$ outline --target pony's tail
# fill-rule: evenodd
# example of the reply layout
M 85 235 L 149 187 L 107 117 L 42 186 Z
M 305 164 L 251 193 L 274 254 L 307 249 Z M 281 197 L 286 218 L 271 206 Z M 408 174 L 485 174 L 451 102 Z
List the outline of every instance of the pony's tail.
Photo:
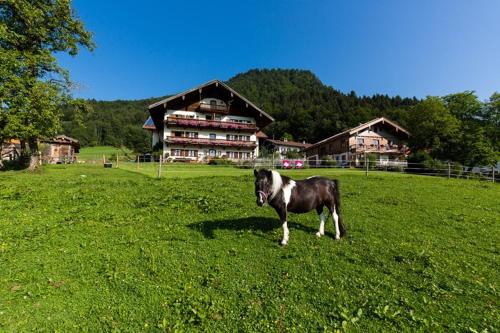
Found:
M 340 195 L 339 182 L 337 179 L 333 179 L 333 184 L 330 188 L 334 198 L 334 202 L 333 204 L 335 209 L 338 216 L 338 220 L 340 235 L 341 238 L 345 236 L 347 232 L 346 231 L 341 214 L 340 205 Z

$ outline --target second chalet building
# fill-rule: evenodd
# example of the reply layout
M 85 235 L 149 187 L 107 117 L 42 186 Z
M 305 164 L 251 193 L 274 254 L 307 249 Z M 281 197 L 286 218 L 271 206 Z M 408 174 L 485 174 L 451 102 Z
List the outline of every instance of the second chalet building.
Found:
M 315 164 L 321 159 L 326 156 L 330 156 L 336 159 L 338 163 L 342 164 L 357 165 L 364 160 L 366 154 L 374 154 L 378 164 L 387 164 L 391 162 L 398 162 L 404 160 L 409 153 L 407 142 L 410 135 L 408 131 L 391 120 L 381 117 L 342 132 L 325 139 L 304 149 L 310 163 Z
M 152 131 L 153 135 L 153 146 L 161 144 L 164 158 L 169 158 L 177 160 L 202 160 L 217 157 L 225 157 L 231 159 L 251 159 L 258 156 L 259 148 L 259 141 L 256 134 L 262 128 L 274 121 L 274 119 L 237 92 L 219 80 L 214 80 L 189 90 L 157 102 L 149 106 L 150 119 L 147 120 L 143 127 Z

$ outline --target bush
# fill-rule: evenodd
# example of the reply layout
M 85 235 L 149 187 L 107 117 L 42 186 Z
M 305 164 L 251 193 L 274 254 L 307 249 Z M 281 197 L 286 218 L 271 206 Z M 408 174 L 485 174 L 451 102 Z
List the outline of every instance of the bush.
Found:
M 426 172 L 430 171 L 433 173 L 443 174 L 447 174 L 448 172 L 448 164 L 439 160 L 433 159 L 429 159 L 431 160 L 426 160 L 422 163 L 424 168 L 429 169 L 424 171 Z
M 337 161 L 331 156 L 325 155 L 320 158 L 322 167 L 323 166 L 330 166 L 332 167 L 337 165 Z
M 428 152 L 424 151 L 419 151 L 412 153 L 408 158 L 408 163 L 411 164 L 415 163 L 420 164 L 426 161 L 432 160 L 432 158 Z
M 249 169 L 253 168 L 253 164 L 252 161 L 248 160 L 245 160 L 238 163 L 238 168 Z
M 210 159 L 208 163 L 210 165 L 229 165 L 234 166 L 236 163 L 228 159 L 217 157 L 213 157 L 215 158 Z

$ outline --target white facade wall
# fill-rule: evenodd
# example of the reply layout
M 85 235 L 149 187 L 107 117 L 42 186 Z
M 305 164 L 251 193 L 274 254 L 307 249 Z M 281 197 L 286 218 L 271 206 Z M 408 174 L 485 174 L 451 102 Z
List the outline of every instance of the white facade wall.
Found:
M 153 130 L 152 133 L 152 145 L 153 147 L 158 143 L 160 138 L 159 139 L 159 135 L 157 131 L 155 130 Z
M 231 158 L 227 155 L 231 152 L 242 152 L 249 153 L 251 159 L 258 156 L 259 143 L 255 132 L 241 132 L 229 131 L 218 129 L 212 129 L 180 128 L 179 127 L 169 128 L 165 125 L 163 133 L 163 156 L 167 155 L 172 156 L 172 149 L 195 150 L 199 153 L 197 157 L 183 156 L 183 159 L 201 160 L 206 157 L 210 157 L 210 149 L 216 149 L 215 156 L 220 157 L 225 156 Z M 215 139 L 227 140 L 227 135 L 240 135 L 249 136 L 250 138 L 249 142 L 257 144 L 255 149 L 241 147 L 209 146 L 186 146 L 173 143 L 166 143 L 167 137 L 174 136 L 174 132 L 197 132 L 199 139 L 209 139 L 211 134 L 215 134 Z M 192 116 L 194 120 L 206 120 L 207 113 L 201 112 L 178 110 L 167 110 L 165 113 L 164 120 L 173 115 L 180 115 L 190 117 Z M 251 117 L 247 117 L 228 115 L 220 115 L 221 119 L 213 119 L 211 120 L 224 121 L 229 121 L 242 120 L 250 123 L 254 125 L 256 124 L 255 119 Z

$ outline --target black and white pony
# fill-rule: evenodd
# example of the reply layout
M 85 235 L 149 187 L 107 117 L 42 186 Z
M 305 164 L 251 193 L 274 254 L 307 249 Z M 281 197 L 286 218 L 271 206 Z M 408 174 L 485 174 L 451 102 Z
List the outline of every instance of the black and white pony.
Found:
M 295 181 L 288 177 L 280 175 L 277 171 L 262 169 L 258 171 L 254 169 L 255 181 L 255 193 L 257 197 L 257 204 L 262 207 L 266 202 L 275 209 L 279 216 L 283 227 L 283 236 L 282 245 L 287 245 L 289 238 L 289 231 L 287 225 L 287 218 L 288 212 L 299 213 L 305 213 L 310 211 L 315 208 L 320 218 L 320 226 L 316 236 L 321 237 L 324 233 L 325 216 L 323 212 L 325 205 L 332 215 L 335 228 L 335 239 L 339 239 L 346 234 L 340 213 L 340 194 L 338 186 L 338 181 L 316 176 L 307 178 L 306 180 Z

